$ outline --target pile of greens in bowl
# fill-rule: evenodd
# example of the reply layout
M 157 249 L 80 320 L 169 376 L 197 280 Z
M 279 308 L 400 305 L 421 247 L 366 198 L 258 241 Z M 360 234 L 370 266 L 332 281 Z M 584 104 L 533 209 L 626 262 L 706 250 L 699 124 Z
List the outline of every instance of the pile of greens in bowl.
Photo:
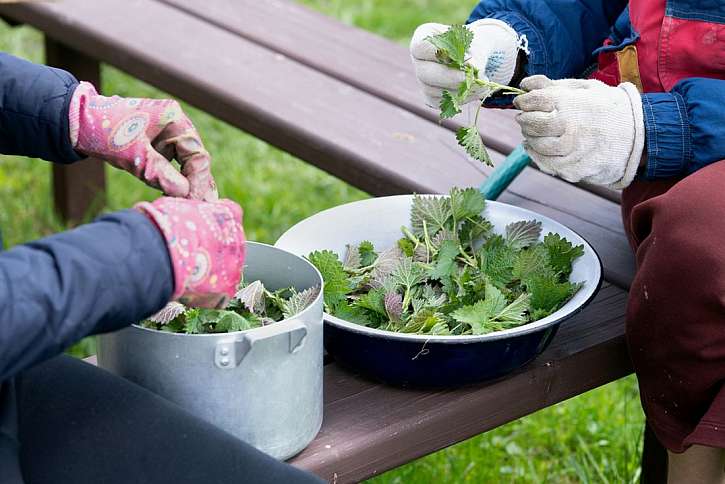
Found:
M 331 250 L 314 251 L 307 257 L 320 271 L 324 280 L 324 299 L 326 312 L 344 320 L 370 327 L 395 332 L 441 335 L 478 335 L 513 328 L 545 317 L 559 309 L 578 291 L 582 284 L 569 281 L 573 262 L 584 253 L 582 245 L 574 246 L 559 234 L 549 233 L 541 241 L 541 223 L 535 220 L 511 222 L 502 234 L 495 233 L 492 224 L 484 217 L 485 199 L 478 190 L 453 188 L 448 196 L 414 196 L 409 227 L 402 227 L 402 236 L 393 247 L 378 249 L 368 240 L 348 246 L 343 261 Z

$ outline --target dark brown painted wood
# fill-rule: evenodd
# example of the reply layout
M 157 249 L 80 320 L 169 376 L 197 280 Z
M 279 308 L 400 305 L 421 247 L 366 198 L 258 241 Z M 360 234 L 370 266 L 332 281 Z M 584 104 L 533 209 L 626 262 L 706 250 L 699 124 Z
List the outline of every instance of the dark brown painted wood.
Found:
M 346 384 L 352 391 L 340 393 L 333 401 L 328 390 L 322 431 L 308 448 L 292 460 L 293 464 L 337 483 L 356 482 L 501 425 L 626 375 L 632 372 L 624 340 L 622 323 L 626 298 L 626 292 L 613 286 L 605 286 L 593 303 L 578 316 L 565 323 L 547 351 L 529 365 L 511 376 L 489 384 L 445 391 L 425 391 L 394 388 L 350 376 L 350 380 L 359 379 L 358 385 Z M 328 379 L 336 365 L 327 365 L 326 370 L 326 386 L 333 386 Z
M 87 159 L 68 165 L 54 164 L 52 168 L 54 199 L 55 210 L 65 222 L 76 224 L 98 213 L 105 203 L 105 168 L 104 163 L 98 160 Z M 46 36 L 45 43 L 46 64 L 63 69 L 72 73 L 80 80 L 91 82 L 100 92 L 100 64 L 96 59 L 53 39 Z

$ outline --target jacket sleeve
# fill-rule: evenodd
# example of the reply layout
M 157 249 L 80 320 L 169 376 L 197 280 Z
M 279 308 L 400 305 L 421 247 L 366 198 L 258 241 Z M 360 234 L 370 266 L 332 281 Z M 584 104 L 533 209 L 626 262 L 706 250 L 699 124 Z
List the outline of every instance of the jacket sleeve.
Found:
M 71 163 L 84 157 L 74 151 L 70 143 L 68 113 L 69 103 L 78 82 L 71 74 L 62 70 L 32 63 L 4 53 L 0 53 L 0 153 L 30 156 L 58 163 Z
M 58 353 L 85 336 L 118 329 L 158 311 L 172 296 L 173 276 L 165 242 L 155 225 L 143 215 L 133 210 L 126 210 L 101 217 L 93 223 L 0 253 L 0 382 L 29 367 Z
M 725 80 L 702 78 L 690 78 L 679 81 L 669 93 L 651 93 L 642 95 L 646 134 L 647 166 L 641 178 L 652 179 L 686 176 L 711 163 L 725 159 L 725 126 L 722 109 L 725 104 Z
M 553 79 L 572 77 L 579 77 L 594 61 L 593 52 L 607 38 L 613 24 L 627 6 L 627 0 L 482 0 L 474 9 L 467 22 L 471 22 L 483 18 L 493 18 L 506 22 L 520 35 L 526 35 L 529 52 L 526 70 L 527 75 L 543 74 Z

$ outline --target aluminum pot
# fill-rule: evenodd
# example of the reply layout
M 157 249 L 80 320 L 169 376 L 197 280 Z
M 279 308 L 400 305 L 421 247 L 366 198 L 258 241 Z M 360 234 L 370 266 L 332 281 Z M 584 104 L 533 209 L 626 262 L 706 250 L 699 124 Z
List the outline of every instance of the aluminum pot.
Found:
M 582 244 L 585 254 L 574 262 L 571 280 L 585 284 L 563 307 L 543 319 L 511 329 L 482 335 L 451 336 L 396 333 L 362 326 L 325 313 L 325 349 L 336 361 L 374 379 L 395 385 L 425 388 L 444 388 L 476 383 L 500 377 L 530 362 L 548 346 L 561 323 L 580 311 L 590 302 L 600 287 L 602 276 L 600 260 L 589 243 L 569 228 L 543 215 L 519 207 L 487 200 L 484 214 L 493 224 L 496 232 L 502 233 L 506 225 L 512 221 L 536 219 L 542 223 L 542 235 L 552 232 L 560 234 L 576 245 Z M 379 249 L 390 247 L 401 237 L 401 225 L 409 226 L 412 195 L 402 195 L 358 201 L 332 208 L 311 216 L 292 227 L 277 241 L 276 246 L 303 256 L 315 250 L 329 249 L 344 257 L 347 244 L 369 240 Z
M 136 383 L 179 405 L 195 415 L 214 424 L 275 458 L 286 459 L 303 450 L 314 438 L 321 428 L 323 405 L 323 305 L 321 293 L 307 309 L 291 318 L 263 327 L 245 331 L 221 334 L 182 334 L 162 332 L 134 325 L 114 333 L 99 336 L 98 360 L 99 366 Z M 284 250 L 263 244 L 249 242 L 247 246 L 247 265 L 244 273 L 246 281 L 261 280 L 270 290 L 293 286 L 299 291 L 315 286 L 322 287 L 322 276 L 309 262 Z

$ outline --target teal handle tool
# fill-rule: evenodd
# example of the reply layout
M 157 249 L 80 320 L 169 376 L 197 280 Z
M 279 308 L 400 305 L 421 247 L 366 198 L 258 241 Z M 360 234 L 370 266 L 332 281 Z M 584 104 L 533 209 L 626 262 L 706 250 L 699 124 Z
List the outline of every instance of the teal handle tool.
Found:
M 500 195 L 531 161 L 531 159 L 524 149 L 523 145 L 519 145 L 500 163 L 494 169 L 482 185 L 481 184 L 480 190 L 484 195 L 486 199 L 492 200 L 496 200 Z

